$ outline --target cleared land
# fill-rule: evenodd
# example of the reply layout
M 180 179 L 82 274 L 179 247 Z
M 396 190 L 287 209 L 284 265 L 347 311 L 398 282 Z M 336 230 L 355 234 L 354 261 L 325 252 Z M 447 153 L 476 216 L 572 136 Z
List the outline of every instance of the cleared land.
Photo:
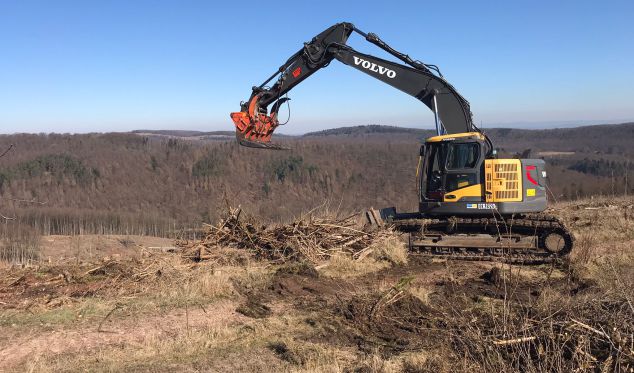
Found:
M 6 370 L 63 371 L 328 371 L 438 372 L 461 371 L 631 371 L 634 367 L 634 198 L 607 199 L 603 198 L 558 204 L 552 212 L 564 218 L 576 235 L 576 248 L 570 260 L 558 265 L 518 266 L 489 262 L 448 261 L 407 255 L 400 236 L 386 231 L 364 237 L 339 219 L 323 220 L 306 216 L 294 224 L 267 228 L 265 237 L 253 217 L 239 217 L 254 226 L 248 243 L 214 238 L 217 242 L 181 242 L 177 250 L 161 249 L 175 244 L 125 236 L 79 238 L 85 242 L 118 242 L 100 258 L 97 254 L 81 256 L 69 240 L 66 255 L 61 244 L 50 250 L 66 258 L 24 268 L 5 266 L 0 271 L 0 367 Z M 306 222 L 335 223 L 312 231 Z

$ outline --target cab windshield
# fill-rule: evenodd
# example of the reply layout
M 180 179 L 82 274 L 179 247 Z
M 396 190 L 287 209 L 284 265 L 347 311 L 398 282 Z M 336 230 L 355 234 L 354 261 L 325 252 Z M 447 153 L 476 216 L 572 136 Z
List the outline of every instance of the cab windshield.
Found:
M 447 152 L 447 170 L 463 169 L 467 169 L 475 167 L 478 157 L 478 151 L 479 147 L 477 143 L 458 143 L 454 144 L 449 144 Z
M 445 193 L 446 193 L 472 185 L 479 184 L 477 169 L 480 153 L 480 145 L 476 142 L 450 143 L 438 142 L 440 143 L 429 143 L 425 145 L 425 152 L 426 156 L 421 173 L 421 198 L 424 200 L 442 201 Z

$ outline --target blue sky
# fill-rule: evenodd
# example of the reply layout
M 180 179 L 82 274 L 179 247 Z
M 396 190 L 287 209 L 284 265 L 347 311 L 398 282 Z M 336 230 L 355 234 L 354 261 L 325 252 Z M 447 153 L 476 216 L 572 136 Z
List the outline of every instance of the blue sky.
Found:
M 447 79 L 470 101 L 476 122 L 489 126 L 518 123 L 530 128 L 551 124 L 634 120 L 634 49 L 634 1 L 517 1 L 481 2 L 477 1 L 347 2 L 341 1 L 233 2 L 137 0 L 117 1 L 52 1 L 0 0 L 0 132 L 88 132 L 121 131 L 143 128 L 211 130 L 233 130 L 228 112 L 239 110 L 239 102 L 248 98 L 251 86 L 259 84 L 306 41 L 335 22 L 348 21 L 367 32 L 374 32 L 395 48 L 425 62 L 438 65 Z M 431 128 L 434 116 L 419 101 L 335 61 L 290 92 L 292 120 L 281 132 L 298 133 L 340 126 L 372 123 Z M 354 35 L 348 43 L 360 51 L 386 57 L 384 52 Z

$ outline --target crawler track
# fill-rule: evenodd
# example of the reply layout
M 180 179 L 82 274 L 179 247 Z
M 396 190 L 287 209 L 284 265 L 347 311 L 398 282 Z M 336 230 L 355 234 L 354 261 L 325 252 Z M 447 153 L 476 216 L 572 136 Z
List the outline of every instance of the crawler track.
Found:
M 464 260 L 491 260 L 527 264 L 534 264 L 552 262 L 568 255 L 572 251 L 574 238 L 562 222 L 555 216 L 543 214 L 531 214 L 511 218 L 487 217 L 483 218 L 453 217 L 445 219 L 418 219 L 398 220 L 394 222 L 395 229 L 410 233 L 409 244 L 411 252 L 422 255 Z

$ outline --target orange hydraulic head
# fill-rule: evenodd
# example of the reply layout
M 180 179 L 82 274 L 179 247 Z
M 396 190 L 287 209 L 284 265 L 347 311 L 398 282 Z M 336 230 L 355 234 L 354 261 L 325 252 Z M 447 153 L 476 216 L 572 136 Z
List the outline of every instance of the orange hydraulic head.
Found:
M 277 117 L 277 110 L 273 109 L 270 115 L 261 112 L 258 104 L 261 94 L 251 96 L 252 97 L 246 106 L 246 111 L 234 112 L 230 115 L 236 127 L 236 137 L 240 145 L 251 147 L 275 149 L 284 149 L 278 145 L 270 142 L 271 136 L 276 128 L 279 124 Z

